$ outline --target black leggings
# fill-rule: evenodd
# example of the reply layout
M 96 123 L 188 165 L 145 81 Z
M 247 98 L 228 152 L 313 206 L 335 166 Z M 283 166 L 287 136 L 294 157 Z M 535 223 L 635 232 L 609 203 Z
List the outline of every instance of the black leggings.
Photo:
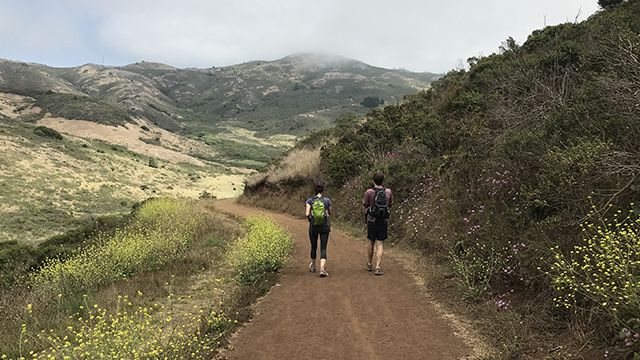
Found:
M 324 226 L 309 226 L 309 236 L 311 244 L 311 259 L 315 260 L 317 255 L 317 244 L 318 236 L 320 237 L 320 241 L 321 259 L 327 259 L 327 251 L 326 251 L 329 235 L 329 231 L 328 227 Z

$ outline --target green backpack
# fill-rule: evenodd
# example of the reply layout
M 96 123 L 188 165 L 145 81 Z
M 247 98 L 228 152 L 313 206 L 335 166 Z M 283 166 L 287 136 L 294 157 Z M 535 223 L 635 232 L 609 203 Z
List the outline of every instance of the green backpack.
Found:
M 313 225 L 316 226 L 324 225 L 326 221 L 326 212 L 324 198 L 322 197 L 316 197 L 312 203 L 312 217 Z

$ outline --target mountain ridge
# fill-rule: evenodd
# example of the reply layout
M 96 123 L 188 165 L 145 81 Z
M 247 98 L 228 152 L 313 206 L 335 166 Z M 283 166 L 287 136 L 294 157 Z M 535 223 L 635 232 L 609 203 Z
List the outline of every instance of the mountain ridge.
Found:
M 357 60 L 335 55 L 301 52 L 271 61 L 258 60 L 222 67 L 183 69 L 152 61 L 142 61 L 121 66 L 109 66 L 94 64 L 85 64 L 72 67 L 51 67 L 47 65 L 0 59 L 0 91 L 33 97 L 37 106 L 50 92 L 85 96 L 121 109 L 132 117 L 144 117 L 168 131 L 183 132 L 196 136 L 203 132 L 218 132 L 220 127 L 231 126 L 249 129 L 267 135 L 282 133 L 301 135 L 313 130 L 329 127 L 336 116 L 345 111 L 363 115 L 368 109 L 360 104 L 367 96 L 399 101 L 404 95 L 428 88 L 431 81 L 438 78 L 439 74 L 410 72 L 376 67 Z M 84 119 L 82 106 L 77 106 L 77 118 Z M 50 112 L 54 110 L 39 106 Z M 107 119 L 103 123 L 113 123 Z

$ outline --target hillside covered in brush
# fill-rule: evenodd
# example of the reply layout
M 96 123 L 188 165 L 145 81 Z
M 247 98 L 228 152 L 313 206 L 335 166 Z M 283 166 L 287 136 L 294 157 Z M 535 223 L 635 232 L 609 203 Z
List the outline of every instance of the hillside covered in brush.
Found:
M 300 213 L 304 198 L 310 194 L 312 179 L 321 177 L 330 182 L 327 195 L 332 197 L 337 219 L 354 224 L 361 224 L 362 194 L 371 184 L 371 173 L 381 169 L 386 175 L 386 184 L 395 191 L 390 237 L 393 243 L 419 249 L 455 274 L 461 296 L 478 305 L 483 318 L 489 322 L 496 344 L 507 358 L 543 358 L 559 343 L 571 342 L 557 333 L 569 333 L 584 351 L 587 342 L 600 348 L 617 347 L 608 354 L 626 356 L 640 350 L 640 206 L 640 1 L 631 0 L 601 11 L 582 23 L 569 23 L 534 31 L 521 46 L 509 38 L 495 55 L 469 59 L 470 70 L 455 70 L 433 83 L 431 89 L 407 97 L 404 103 L 373 110 L 365 118 L 341 117 L 335 129 L 318 132 L 299 144 L 273 168 L 248 182 L 243 201 Z M 544 345 L 530 345 L 542 336 Z M 286 193 L 290 203 L 281 201 Z
M 18 114 L 27 119 L 39 116 L 32 113 L 19 114 L 30 107 L 38 107 L 56 117 L 71 119 L 82 119 L 117 125 L 127 122 L 133 117 L 144 117 L 166 130 L 198 136 L 219 132 L 228 127 L 237 127 L 259 132 L 263 135 L 284 134 L 304 134 L 311 130 L 327 128 L 338 114 L 348 112 L 364 114 L 367 109 L 385 101 L 393 103 L 406 94 L 427 88 L 438 75 L 380 68 L 340 56 L 301 53 L 273 61 L 254 61 L 236 65 L 203 69 L 181 69 L 158 63 L 144 62 L 115 67 L 89 64 L 71 68 L 55 68 L 37 64 L 0 60 L 0 93 L 27 96 L 29 101 L 10 114 L 0 114 L 5 117 L 11 114 Z M 2 95 L 1 100 L 8 102 L 7 95 Z

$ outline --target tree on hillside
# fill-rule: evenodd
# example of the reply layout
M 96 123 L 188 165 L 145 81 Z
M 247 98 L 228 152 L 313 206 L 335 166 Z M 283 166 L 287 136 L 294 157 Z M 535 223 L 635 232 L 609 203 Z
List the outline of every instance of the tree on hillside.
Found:
M 384 100 L 374 96 L 369 96 L 365 97 L 361 104 L 362 105 L 369 108 L 373 108 L 378 106 L 384 104 Z
M 598 4 L 603 8 L 605 9 L 613 7 L 623 2 L 625 0 L 598 0 Z

